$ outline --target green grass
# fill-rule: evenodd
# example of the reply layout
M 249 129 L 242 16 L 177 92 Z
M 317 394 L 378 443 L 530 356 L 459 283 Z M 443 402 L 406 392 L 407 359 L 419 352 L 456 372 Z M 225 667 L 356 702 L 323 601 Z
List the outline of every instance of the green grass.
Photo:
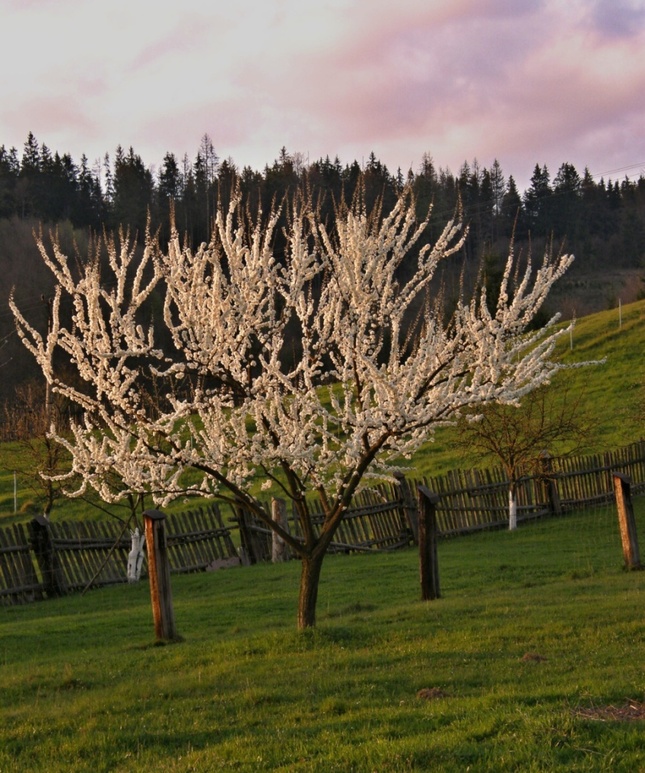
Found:
M 619 324 L 618 310 L 602 312 L 580 320 L 573 333 L 573 350 L 568 339 L 560 340 L 560 351 L 564 362 L 607 359 L 604 364 L 581 369 L 566 371 L 560 374 L 558 384 L 566 380 L 574 390 L 580 392 L 594 420 L 592 435 L 594 450 L 605 450 L 627 444 L 642 437 L 645 430 L 637 416 L 643 416 L 645 401 L 645 300 L 622 307 L 622 324 Z
M 407 770 L 482 771 L 633 771 L 645 769 L 642 721 L 599 721 L 579 715 L 581 709 L 645 700 L 645 572 L 624 572 L 615 510 L 606 508 L 523 526 L 516 532 L 491 532 L 440 542 L 441 600 L 419 602 L 418 561 L 414 550 L 385 554 L 327 557 L 321 582 L 316 631 L 295 632 L 298 564 L 266 565 L 172 578 L 175 612 L 183 643 L 155 647 L 147 584 L 94 591 L 90 594 L 0 610 L 0 771 L 13 771 L 403 771 Z M 636 500 L 639 529 L 645 528 L 645 499 Z M 440 692 L 434 699 L 417 697 L 425 687 Z M 524 660 L 527 653 L 544 658 Z

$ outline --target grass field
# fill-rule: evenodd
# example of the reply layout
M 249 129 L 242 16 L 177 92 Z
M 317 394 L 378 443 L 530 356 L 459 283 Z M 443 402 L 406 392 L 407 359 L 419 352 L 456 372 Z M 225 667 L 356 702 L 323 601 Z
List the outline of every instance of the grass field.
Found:
M 614 508 L 603 508 L 523 526 L 516 532 L 489 532 L 439 543 L 442 598 L 433 602 L 419 602 L 418 563 L 414 550 L 385 554 L 327 557 L 321 580 L 318 629 L 298 634 L 295 629 L 298 562 L 172 577 L 176 619 L 183 643 L 155 647 L 147 584 L 122 586 L 73 597 L 0 610 L 0 771 L 287 771 L 645 771 L 642 717 L 645 698 L 645 572 L 625 572 Z M 645 528 L 645 499 L 635 501 L 640 532 Z

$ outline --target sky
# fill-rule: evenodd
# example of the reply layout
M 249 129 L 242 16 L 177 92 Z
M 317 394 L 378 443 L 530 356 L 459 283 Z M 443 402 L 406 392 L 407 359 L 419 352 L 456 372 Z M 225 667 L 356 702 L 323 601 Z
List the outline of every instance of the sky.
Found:
M 0 0 L 0 145 L 22 149 L 30 131 L 53 152 L 69 153 L 78 164 L 83 153 L 92 164 L 121 145 L 138 153 L 146 165 L 158 171 L 167 152 L 194 160 L 204 133 L 209 135 L 219 157 L 260 171 L 277 158 L 282 147 L 308 161 L 338 156 L 342 164 L 366 162 L 371 151 L 393 172 L 418 171 L 423 154 L 430 154 L 436 167 L 457 173 L 465 161 L 489 168 L 497 158 L 507 179 L 512 174 L 521 190 L 526 189 L 536 164 L 547 166 L 552 179 L 563 162 L 607 180 L 645 175 L 645 0 L 180 0 Z

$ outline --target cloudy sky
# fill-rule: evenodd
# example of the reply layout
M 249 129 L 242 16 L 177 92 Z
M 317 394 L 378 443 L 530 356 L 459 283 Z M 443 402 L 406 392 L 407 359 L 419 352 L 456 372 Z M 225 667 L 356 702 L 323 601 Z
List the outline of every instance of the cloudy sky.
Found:
M 22 149 L 29 130 L 53 151 L 71 154 L 76 162 L 84 152 L 91 163 L 120 146 L 134 148 L 148 166 L 159 167 L 167 151 L 194 159 L 202 136 L 209 133 L 219 156 L 260 170 L 277 157 L 282 146 L 311 160 L 339 155 L 342 164 L 366 160 L 372 150 L 392 171 L 418 168 L 423 153 L 431 153 L 436 165 L 457 173 L 464 160 L 489 167 L 497 157 L 506 176 L 512 174 L 522 189 L 526 186 L 536 163 L 548 165 L 552 178 L 564 161 L 614 179 L 645 173 L 645 0 L 180 0 L 0 0 L 2 39 L 0 50 L 0 145 Z

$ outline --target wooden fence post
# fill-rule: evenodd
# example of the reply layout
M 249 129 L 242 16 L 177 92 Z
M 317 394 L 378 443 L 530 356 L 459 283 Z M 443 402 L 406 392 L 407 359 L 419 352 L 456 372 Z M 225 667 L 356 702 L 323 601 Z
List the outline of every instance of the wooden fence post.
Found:
M 545 451 L 540 454 L 539 462 L 540 466 L 540 475 L 544 486 L 549 509 L 552 515 L 561 515 L 561 504 L 556 479 L 553 473 L 553 460 L 548 452 Z
M 422 600 L 432 600 L 440 597 L 439 569 L 438 567 L 436 506 L 439 500 L 439 496 L 420 484 L 418 490 L 419 509 L 418 532 L 418 537 L 420 561 L 420 572 L 421 594 Z
M 614 489 L 625 565 L 627 569 L 640 569 L 641 567 L 636 526 L 631 495 L 631 482 L 630 478 L 619 473 L 613 473 Z
M 418 507 L 408 482 L 402 473 L 395 473 L 394 477 L 397 483 L 398 492 L 407 523 L 412 533 L 414 542 L 418 545 L 419 539 L 419 516 Z
M 165 526 L 165 514 L 157 510 L 148 510 L 143 513 L 148 557 L 148 569 L 155 633 L 158 641 L 175 641 L 180 639 L 175 626 L 174 614 L 170 581 L 170 567 L 167 546 Z
M 241 560 L 244 565 L 250 565 L 255 564 L 263 559 L 258 554 L 255 537 L 251 525 L 251 516 L 246 509 L 241 503 L 237 503 L 234 508 L 236 518 L 240 534 L 241 552 Z
M 55 548 L 49 520 L 44 516 L 35 516 L 30 523 L 30 534 L 32 545 L 41 573 L 46 594 L 51 597 L 61 596 L 67 594 L 67 589 L 62 568 Z
M 285 531 L 289 530 L 286 506 L 284 499 L 273 498 L 271 504 L 272 516 L 272 520 L 281 526 Z M 285 542 L 276 532 L 272 532 L 272 562 L 276 563 L 289 560 L 289 549 Z

